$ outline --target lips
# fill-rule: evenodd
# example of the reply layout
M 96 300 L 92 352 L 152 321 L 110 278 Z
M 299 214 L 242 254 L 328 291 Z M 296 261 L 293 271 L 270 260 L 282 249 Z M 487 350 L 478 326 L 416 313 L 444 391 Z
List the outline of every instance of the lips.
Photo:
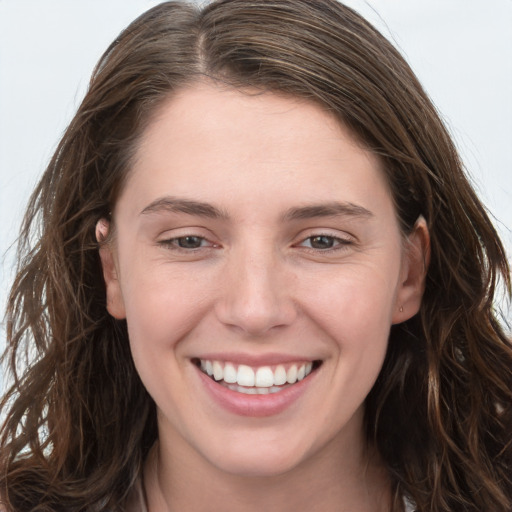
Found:
M 296 361 L 291 361 L 290 358 L 270 357 L 266 360 L 249 358 L 241 356 L 232 359 L 223 360 L 219 354 L 208 358 L 193 358 L 192 362 L 196 368 L 196 374 L 209 398 L 207 403 L 219 405 L 223 409 L 238 416 L 255 417 L 267 417 L 281 414 L 293 406 L 313 385 L 317 373 L 322 364 L 322 360 Z M 277 364 L 270 364 L 271 361 Z
M 203 373 L 222 386 L 238 393 L 253 395 L 263 395 L 281 392 L 306 378 L 320 365 L 321 361 L 311 361 L 291 362 L 284 364 L 253 366 L 227 361 L 221 361 L 213 359 L 195 359 L 194 362 Z

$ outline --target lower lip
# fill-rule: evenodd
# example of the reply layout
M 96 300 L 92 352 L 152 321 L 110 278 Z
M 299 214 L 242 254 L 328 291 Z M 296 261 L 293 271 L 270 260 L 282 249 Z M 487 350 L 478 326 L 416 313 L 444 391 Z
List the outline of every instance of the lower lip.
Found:
M 214 400 L 219 405 L 230 412 L 240 416 L 255 417 L 266 417 L 279 414 L 293 405 L 304 393 L 314 378 L 315 371 L 309 375 L 304 379 L 278 392 L 261 395 L 253 395 L 241 393 L 231 390 L 216 382 L 196 367 L 199 376 L 208 393 Z

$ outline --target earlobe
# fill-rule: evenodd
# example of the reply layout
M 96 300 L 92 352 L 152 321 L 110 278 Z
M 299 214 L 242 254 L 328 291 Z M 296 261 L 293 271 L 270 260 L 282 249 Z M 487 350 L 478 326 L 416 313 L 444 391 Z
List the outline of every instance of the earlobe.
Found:
M 126 318 L 124 304 L 121 287 L 119 282 L 116 261 L 113 244 L 108 238 L 110 227 L 110 222 L 103 218 L 96 223 L 96 238 L 100 245 L 99 252 L 106 289 L 106 295 L 107 309 L 111 316 L 120 320 Z
M 430 260 L 430 237 L 428 227 L 426 221 L 421 215 L 416 222 L 414 227 L 407 239 L 405 245 L 402 266 L 401 278 L 397 292 L 395 304 L 395 309 L 392 320 L 393 324 L 397 324 L 405 321 L 412 317 L 419 311 L 425 287 L 426 276 Z

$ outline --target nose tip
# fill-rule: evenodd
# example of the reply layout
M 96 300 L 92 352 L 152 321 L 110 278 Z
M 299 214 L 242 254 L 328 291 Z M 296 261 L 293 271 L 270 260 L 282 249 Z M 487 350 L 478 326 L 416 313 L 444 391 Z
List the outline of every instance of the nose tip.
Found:
M 262 335 L 275 328 L 282 327 L 290 323 L 289 315 L 285 314 L 282 306 L 272 301 L 265 302 L 262 300 L 259 301 L 242 299 L 235 304 L 232 303 L 226 310 L 227 314 L 224 317 L 224 323 L 233 327 L 235 327 L 248 334 L 254 336 Z
M 260 336 L 274 329 L 290 325 L 296 316 L 296 310 L 291 295 L 291 287 L 287 285 L 285 275 L 274 265 L 256 265 L 252 264 L 231 273 L 224 282 L 221 298 L 217 306 L 217 316 L 223 324 L 240 330 L 250 336 Z

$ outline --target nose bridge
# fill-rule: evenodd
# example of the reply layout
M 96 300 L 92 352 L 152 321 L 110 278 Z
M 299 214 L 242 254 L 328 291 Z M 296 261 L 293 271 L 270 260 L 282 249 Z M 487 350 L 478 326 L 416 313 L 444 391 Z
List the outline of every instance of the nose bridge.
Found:
M 226 265 L 219 307 L 219 318 L 223 323 L 237 327 L 251 335 L 260 335 L 275 327 L 287 325 L 293 320 L 295 313 L 291 294 L 290 283 L 286 284 L 287 279 L 281 259 L 270 243 L 257 243 L 253 240 L 249 243 L 243 244 L 231 252 Z

